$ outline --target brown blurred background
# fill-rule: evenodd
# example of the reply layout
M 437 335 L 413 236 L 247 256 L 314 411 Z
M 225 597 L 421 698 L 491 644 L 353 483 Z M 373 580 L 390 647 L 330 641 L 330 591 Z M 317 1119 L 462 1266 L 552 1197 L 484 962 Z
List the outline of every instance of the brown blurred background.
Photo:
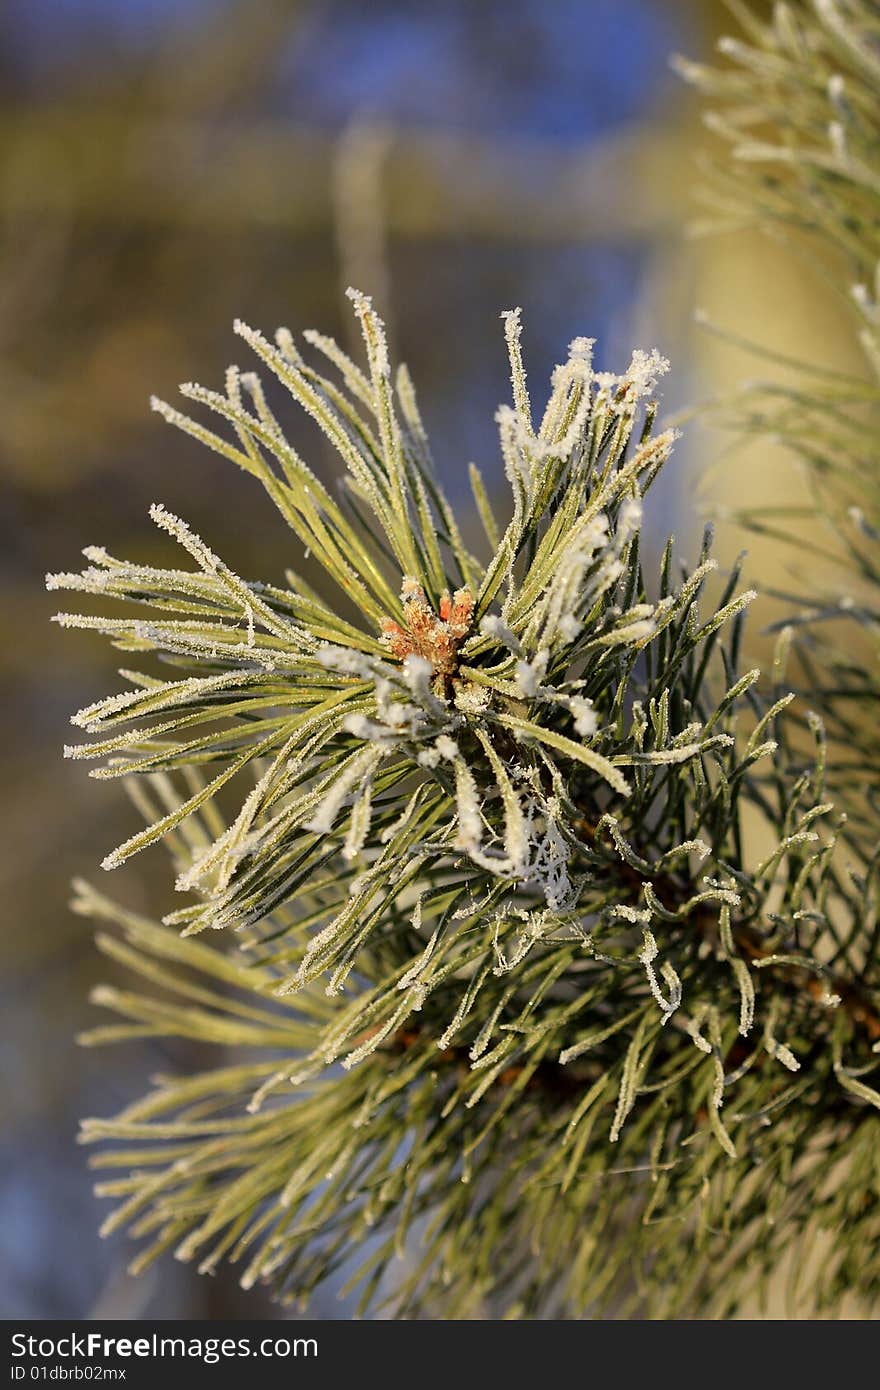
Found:
M 100 875 L 99 859 L 135 827 L 120 787 L 87 781 L 84 766 L 61 761 L 69 712 L 117 686 L 113 653 L 100 639 L 48 626 L 57 603 L 41 589 L 45 570 L 79 568 L 79 549 L 90 542 L 147 562 L 169 553 L 145 515 L 152 500 L 165 501 L 245 576 L 277 579 L 297 555 L 260 488 L 150 415 L 150 392 L 172 399 L 180 379 L 215 385 L 244 347 L 230 332 L 236 314 L 264 329 L 317 327 L 351 339 L 344 289 L 351 282 L 373 294 L 414 374 L 446 484 L 462 506 L 469 459 L 501 485 L 492 414 L 507 390 L 499 311 L 521 303 L 534 395 L 575 333 L 597 336 L 601 366 L 622 367 L 632 346 L 658 347 L 675 362 L 664 405 L 671 411 L 747 368 L 734 350 L 697 337 L 691 321 L 696 303 L 737 328 L 759 302 L 775 346 L 816 331 L 816 318 L 788 312 L 801 301 L 749 238 L 685 244 L 700 134 L 697 109 L 667 67 L 672 49 L 707 57 L 721 24 L 722 5 L 702 0 L 443 0 L 429 6 L 370 0 L 7 0 L 0 7 L 0 450 L 3 519 L 5 797 L 0 859 L 4 905 L 2 1073 L 8 1082 L 0 1154 L 0 1312 L 4 1316 L 243 1316 L 267 1313 L 259 1294 L 242 1295 L 228 1275 L 205 1281 L 169 1260 L 139 1284 L 125 1276 L 125 1241 L 102 1242 L 83 1151 L 73 1144 L 79 1116 L 118 1109 L 155 1069 L 186 1062 L 160 1046 L 89 1052 L 74 1047 L 75 1031 L 95 1018 L 86 996 L 101 971 L 86 925 L 65 907 L 72 874 Z M 681 448 L 649 511 L 653 535 L 675 528 L 685 548 L 693 525 L 692 488 L 712 447 L 702 427 Z M 165 862 L 158 849 L 101 885 L 140 906 L 163 911 L 170 895 Z M 291 415 L 290 431 L 319 468 L 331 464 L 320 440 Z M 312 1311 L 324 1317 L 347 1315 L 330 1291 Z

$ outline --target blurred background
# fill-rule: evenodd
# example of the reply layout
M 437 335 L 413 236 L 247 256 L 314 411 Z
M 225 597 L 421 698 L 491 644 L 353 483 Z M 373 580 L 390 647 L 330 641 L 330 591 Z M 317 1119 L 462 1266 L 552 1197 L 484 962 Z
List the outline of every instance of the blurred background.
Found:
M 236 314 L 262 329 L 316 327 L 351 341 L 346 285 L 371 292 L 413 374 L 446 486 L 462 505 L 469 460 L 500 486 L 493 412 L 508 392 L 500 310 L 522 304 L 533 398 L 575 334 L 596 336 L 601 367 L 622 370 L 633 346 L 657 347 L 674 361 L 663 404 L 670 413 L 745 374 L 744 356 L 693 327 L 697 304 L 734 329 L 759 321 L 764 339 L 781 348 L 821 334 L 825 359 L 839 329 L 830 306 L 800 299 L 789 262 L 748 235 L 686 242 L 702 138 L 697 106 L 668 68 L 672 50 L 707 58 L 725 23 L 724 5 L 713 0 L 447 0 L 430 5 L 364 0 L 3 0 L 0 11 L 0 441 L 2 543 L 5 802 L 0 846 L 4 1109 L 0 1154 L 0 1314 L 8 1318 L 271 1316 L 259 1293 L 242 1294 L 227 1273 L 208 1281 L 169 1260 L 139 1283 L 127 1278 L 125 1240 L 102 1242 L 83 1151 L 74 1144 L 79 1117 L 114 1112 L 170 1059 L 162 1045 L 91 1052 L 75 1047 L 74 1034 L 97 1017 L 86 998 L 102 969 L 85 923 L 66 908 L 71 875 L 98 876 L 101 856 L 135 828 L 134 816 L 116 785 L 87 781 L 85 767 L 61 761 L 71 711 L 116 687 L 114 655 L 102 639 L 49 627 L 57 602 L 41 588 L 46 569 L 76 569 L 86 543 L 157 564 L 169 553 L 145 514 L 155 499 L 177 511 L 242 575 L 278 581 L 293 556 L 290 538 L 259 487 L 149 414 L 151 391 L 173 400 L 180 379 L 215 385 L 242 345 L 230 332 Z M 766 496 L 793 483 L 766 455 L 693 493 L 722 446 L 697 423 L 648 507 L 651 536 L 675 529 L 684 551 L 713 496 L 759 477 Z M 138 908 L 166 911 L 170 885 L 160 849 L 102 885 Z M 322 441 L 292 414 L 285 424 L 317 468 L 332 466 Z M 311 1311 L 320 1317 L 346 1316 L 330 1292 Z

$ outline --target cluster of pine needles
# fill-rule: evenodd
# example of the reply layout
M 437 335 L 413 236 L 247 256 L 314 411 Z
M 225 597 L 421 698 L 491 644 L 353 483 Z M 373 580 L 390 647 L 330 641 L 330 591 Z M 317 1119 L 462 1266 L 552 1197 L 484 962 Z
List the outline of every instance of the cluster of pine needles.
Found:
M 864 968 L 874 949 L 870 876 L 835 846 L 843 823 L 825 789 L 827 750 L 822 719 L 808 715 L 810 746 L 791 734 L 783 633 L 772 672 L 740 668 L 743 616 L 752 596 L 735 573 L 717 577 L 708 532 L 695 565 L 682 566 L 670 541 L 656 565 L 641 552 L 642 500 L 675 444 L 655 423 L 660 356 L 638 351 L 620 376 L 594 370 L 591 340 L 575 339 L 538 414 L 522 366 L 519 312 L 504 315 L 513 397 L 496 415 L 509 499 L 499 518 L 476 469 L 470 475 L 483 542 L 468 545 L 439 483 L 407 369 L 391 372 L 382 324 L 366 296 L 350 292 L 365 341 L 366 370 L 322 334 L 237 330 L 270 378 L 230 368 L 223 392 L 184 385 L 198 420 L 156 400 L 161 416 L 258 480 L 325 581 L 315 589 L 292 569 L 279 584 L 240 579 L 186 523 L 158 504 L 150 514 L 180 549 L 179 568 L 128 563 L 92 546 L 82 573 L 51 575 L 49 585 L 125 605 L 125 617 L 60 613 L 59 623 L 100 632 L 127 655 L 122 689 L 73 716 L 83 736 L 67 755 L 98 760 L 93 776 L 125 779 L 147 826 L 106 856 L 107 869 L 161 840 L 170 852 L 182 901 L 160 924 L 125 910 L 82 882 L 74 906 L 100 923 L 99 946 L 138 984 L 99 987 L 94 999 L 119 1017 L 84 1041 L 183 1038 L 217 1050 L 213 1067 L 168 1077 L 114 1118 L 84 1123 L 102 1195 L 116 1200 L 104 1230 L 125 1226 L 141 1241 L 136 1270 L 170 1250 L 209 1273 L 223 1259 L 298 1304 L 324 1281 L 361 1290 L 360 1307 L 411 1317 L 730 1313 L 797 1243 L 796 1276 L 815 1240 L 823 1256 L 809 1293 L 820 1309 L 852 1289 L 870 1299 L 880 1285 L 878 1093 L 866 1078 L 879 1064 L 880 1014 Z M 346 470 L 337 488 L 321 481 L 287 440 L 282 419 L 293 401 L 332 442 Z

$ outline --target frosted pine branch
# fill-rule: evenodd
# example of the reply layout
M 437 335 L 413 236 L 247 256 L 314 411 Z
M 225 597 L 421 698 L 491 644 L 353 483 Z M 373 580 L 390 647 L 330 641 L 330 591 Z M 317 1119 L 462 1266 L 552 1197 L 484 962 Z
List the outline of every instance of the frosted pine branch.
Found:
M 304 335 L 320 370 L 283 330 L 274 343 L 242 325 L 239 334 L 341 454 L 349 481 L 336 500 L 285 439 L 282 407 L 271 410 L 256 374 L 229 371 L 225 393 L 184 388 L 220 433 L 164 405 L 161 416 L 256 477 L 325 578 L 317 593 L 290 573 L 286 586 L 242 579 L 165 507 L 152 516 L 185 553 L 166 569 L 129 564 L 91 547 L 83 573 L 50 576 L 50 587 L 128 603 L 135 617 L 62 616 L 165 668 L 121 671 L 126 687 L 73 716 L 90 740 L 69 750 L 127 784 L 148 825 L 106 857 L 108 868 L 163 839 L 185 901 L 155 925 L 81 885 L 75 906 L 111 926 L 100 947 L 144 978 L 143 992 L 103 991 L 95 999 L 125 1021 L 92 1031 L 86 1042 L 181 1034 L 236 1050 L 200 1075 L 165 1081 L 115 1120 L 86 1122 L 83 1140 L 102 1143 L 95 1164 L 123 1170 L 99 1189 L 122 1200 L 107 1228 L 128 1224 L 148 1241 L 138 1269 L 170 1248 L 210 1271 L 222 1257 L 239 1261 L 245 1286 L 264 1279 L 283 1298 L 302 1300 L 343 1261 L 363 1283 L 365 1306 L 387 1297 L 402 1317 L 439 1305 L 451 1317 L 491 1306 L 528 1314 L 588 1312 L 628 1297 L 631 1261 L 651 1271 L 641 1296 L 659 1313 L 735 1298 L 752 1267 L 726 1264 L 745 1241 L 756 1272 L 780 1255 L 766 1175 L 784 1171 L 795 1201 L 822 1221 L 833 1203 L 827 1145 L 842 1127 L 855 1151 L 868 1145 L 877 1097 L 867 1081 L 876 1005 L 834 960 L 834 904 L 847 889 L 830 858 L 838 825 L 823 791 L 824 740 L 794 759 L 784 736 L 787 694 L 736 671 L 744 614 L 753 595 L 734 572 L 717 582 L 708 533 L 694 567 L 680 566 L 669 543 L 655 572 L 642 553 L 645 494 L 675 445 L 672 432 L 655 429 L 654 391 L 667 363 L 640 351 L 621 375 L 593 372 L 591 341 L 576 339 L 540 413 L 526 384 L 519 313 L 504 316 L 514 402 L 497 413 L 508 500 L 499 504 L 471 472 L 486 547 L 471 554 L 437 477 L 408 372 L 392 373 L 381 323 L 365 296 L 352 295 L 366 344 L 366 372 L 323 335 Z M 743 819 L 758 816 L 773 847 L 756 859 L 744 852 Z M 391 1262 L 417 1231 L 425 1248 L 410 1270 L 389 1283 Z M 705 1233 L 694 1252 L 681 1235 L 694 1228 Z

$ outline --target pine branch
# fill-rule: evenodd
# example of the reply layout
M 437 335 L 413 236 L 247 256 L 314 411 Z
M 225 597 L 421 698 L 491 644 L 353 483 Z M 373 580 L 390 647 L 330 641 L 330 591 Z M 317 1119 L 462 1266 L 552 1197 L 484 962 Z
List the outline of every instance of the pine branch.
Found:
M 763 23 L 745 3 L 730 6 L 743 33 L 718 45 L 728 64 L 720 69 L 678 60 L 681 70 L 713 103 L 705 122 L 726 144 L 725 157 L 710 170 L 711 226 L 755 225 L 803 255 L 849 311 L 854 342 L 863 349 L 864 373 L 842 373 L 823 360 L 781 361 L 795 376 L 790 385 L 758 379 L 728 401 L 722 418 L 748 442 L 771 438 L 788 446 L 810 488 L 806 514 L 822 529 L 819 542 L 803 529 L 804 511 L 749 506 L 736 513 L 742 524 L 790 549 L 802 580 L 802 592 L 780 595 L 789 603 L 804 696 L 825 720 L 831 743 L 830 784 L 851 818 L 846 838 L 869 861 L 875 852 L 880 768 L 876 722 L 864 716 L 880 692 L 877 656 L 880 625 L 880 485 L 880 319 L 877 306 L 880 257 L 880 115 L 877 97 L 880 12 L 875 0 L 796 0 L 773 6 L 771 21 Z M 758 342 L 750 349 L 771 367 L 781 359 Z M 817 580 L 816 557 L 824 561 Z
M 478 477 L 474 497 L 487 534 L 482 558 L 468 549 L 433 467 L 409 375 L 392 376 L 381 323 L 364 296 L 353 295 L 366 346 L 366 372 L 319 334 L 305 338 L 336 375 L 325 378 L 283 330 L 273 344 L 241 325 L 240 335 L 341 454 L 348 476 L 337 501 L 287 442 L 277 407 L 252 373 L 229 372 L 225 395 L 187 385 L 185 395 L 221 419 L 221 434 L 161 403 L 160 414 L 257 478 L 336 593 L 326 598 L 289 573 L 286 587 L 242 580 L 164 506 L 151 512 L 196 567 L 153 569 L 90 548 L 82 573 L 50 576 L 50 587 L 126 602 L 131 616 L 60 615 L 164 666 L 166 674 L 123 670 L 128 687 L 73 716 L 92 740 L 67 750 L 131 789 L 148 825 L 105 858 L 107 869 L 164 840 L 187 902 L 155 925 L 80 886 L 76 908 L 112 926 L 99 945 L 144 980 L 139 993 L 103 987 L 95 999 L 123 1018 L 86 1041 L 186 1035 L 220 1048 L 215 1069 L 166 1080 L 115 1119 L 86 1121 L 83 1139 L 101 1143 L 96 1166 L 122 1170 L 98 1189 L 122 1201 L 106 1224 L 147 1239 L 137 1269 L 171 1248 L 208 1271 L 223 1257 L 298 1302 L 342 1266 L 363 1286 L 363 1307 L 390 1305 L 399 1316 L 597 1312 L 727 1310 L 791 1248 L 830 1228 L 827 1274 L 813 1294 L 823 1307 L 849 1282 L 870 1299 L 880 1272 L 872 1255 L 853 1278 L 852 1239 L 876 1250 L 878 1201 L 867 1181 L 845 1226 L 834 1176 L 844 1153 L 861 1174 L 874 1162 L 880 1094 L 869 1085 L 880 983 L 863 968 L 873 920 L 874 873 L 843 875 L 832 853 L 839 825 L 824 794 L 825 733 L 816 719 L 810 751 L 790 735 L 785 690 L 737 667 L 745 611 L 752 597 L 733 572 L 710 603 L 710 534 L 694 567 L 677 569 L 669 542 L 654 581 L 640 555 L 642 500 L 675 442 L 656 428 L 653 395 L 665 362 L 638 351 L 622 376 L 594 372 L 589 339 L 574 341 L 539 420 L 523 371 L 518 314 L 505 316 L 514 402 L 497 413 L 510 505 L 499 523 Z M 762 822 L 763 858 L 745 850 L 745 821 Z

